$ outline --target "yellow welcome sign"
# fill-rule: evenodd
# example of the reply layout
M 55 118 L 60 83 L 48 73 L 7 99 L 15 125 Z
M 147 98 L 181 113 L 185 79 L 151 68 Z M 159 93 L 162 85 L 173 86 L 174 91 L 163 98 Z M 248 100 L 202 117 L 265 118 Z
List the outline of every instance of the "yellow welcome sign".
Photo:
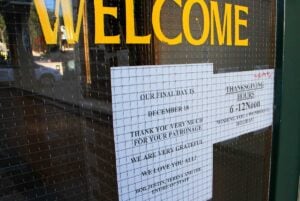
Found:
M 182 32 L 173 38 L 167 37 L 161 27 L 161 11 L 166 0 L 156 0 L 153 6 L 152 13 L 152 21 L 153 31 L 158 40 L 169 45 L 177 45 L 182 43 L 184 36 L 191 45 L 199 46 L 209 41 L 210 45 L 244 46 L 248 46 L 249 42 L 248 38 L 241 39 L 240 30 L 248 27 L 248 20 L 241 18 L 242 14 L 248 16 L 248 7 L 239 5 L 234 5 L 226 2 L 224 8 L 223 22 L 222 23 L 219 8 L 219 2 L 211 0 L 208 4 L 205 0 L 187 0 L 183 6 L 182 0 L 173 0 L 176 5 L 182 9 Z M 44 0 L 34 0 L 34 2 L 39 18 L 44 36 L 47 44 L 57 44 L 57 38 L 59 22 L 59 13 L 61 8 L 62 15 L 66 31 L 67 40 L 69 44 L 76 44 L 78 41 L 83 18 L 83 14 L 85 11 L 85 0 L 80 0 L 77 18 L 76 29 L 74 26 L 72 0 L 56 0 L 54 13 L 56 18 L 53 28 L 52 28 L 46 6 Z M 120 44 L 120 35 L 109 36 L 105 35 L 104 15 L 109 15 L 118 18 L 117 7 L 110 7 L 104 6 L 103 0 L 94 0 L 95 22 L 95 44 Z M 152 35 L 138 36 L 135 31 L 134 0 L 124 0 L 126 12 L 126 44 L 150 44 Z M 201 9 L 203 16 L 203 28 L 199 38 L 195 38 L 191 33 L 190 20 L 190 15 L 192 8 L 197 5 Z

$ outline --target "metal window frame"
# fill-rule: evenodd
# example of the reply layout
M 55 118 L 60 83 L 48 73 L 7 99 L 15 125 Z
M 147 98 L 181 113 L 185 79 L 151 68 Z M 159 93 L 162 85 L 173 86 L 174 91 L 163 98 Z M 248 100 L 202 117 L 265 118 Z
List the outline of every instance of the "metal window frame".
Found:
M 298 183 L 300 168 L 300 55 L 299 51 L 300 43 L 300 16 L 299 12 L 300 8 L 300 0 L 291 0 L 287 1 L 277 0 L 277 49 L 276 70 L 275 93 L 275 104 L 274 127 L 273 147 L 272 166 L 271 180 L 270 201 L 296 201 L 298 192 Z

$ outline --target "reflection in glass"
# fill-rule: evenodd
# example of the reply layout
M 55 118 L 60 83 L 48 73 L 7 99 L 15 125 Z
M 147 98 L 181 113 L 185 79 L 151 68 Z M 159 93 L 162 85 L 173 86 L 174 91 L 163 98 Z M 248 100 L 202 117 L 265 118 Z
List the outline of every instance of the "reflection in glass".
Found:
M 146 65 L 178 63 L 215 63 L 217 67 L 216 72 L 236 71 L 259 68 L 274 67 L 274 31 L 275 1 L 244 2 L 255 12 L 249 18 L 256 20 L 248 26 L 254 39 L 251 48 L 238 49 L 231 47 L 218 47 L 205 45 L 200 47 L 193 47 L 184 42 L 181 46 L 168 46 L 159 42 L 153 37 L 150 45 L 126 45 L 125 0 L 104 0 L 105 5 L 118 8 L 118 19 L 109 16 L 105 17 L 105 34 L 110 35 L 121 34 L 121 45 L 103 45 L 94 43 L 95 18 L 93 1 L 84 1 L 85 5 L 78 43 L 74 44 L 68 43 L 65 21 L 61 12 L 56 14 L 57 0 L 40 0 L 45 3 L 52 29 L 58 20 L 57 44 L 47 45 L 37 11 L 32 0 L 18 0 L 14 1 L 2 0 L 0 4 L 0 178 L 0 200 L 12 200 L 19 201 L 30 200 L 51 201 L 58 200 L 75 201 L 94 200 L 101 201 L 118 199 L 112 119 L 110 79 L 110 70 L 111 66 Z M 140 0 L 135 2 L 135 17 L 138 35 L 146 35 L 152 33 L 150 17 L 153 1 Z M 162 27 L 170 35 L 177 34 L 181 27 L 178 20 L 181 10 L 169 0 L 162 12 Z M 76 24 L 80 0 L 71 0 L 74 24 Z M 201 22 L 192 22 L 192 26 L 197 27 L 201 26 Z M 262 15 L 264 20 L 256 16 Z

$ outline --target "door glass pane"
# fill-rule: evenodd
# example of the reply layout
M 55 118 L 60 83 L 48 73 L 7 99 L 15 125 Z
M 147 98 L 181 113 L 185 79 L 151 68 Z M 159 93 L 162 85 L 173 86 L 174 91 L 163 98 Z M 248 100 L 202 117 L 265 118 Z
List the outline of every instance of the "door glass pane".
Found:
M 275 65 L 275 42 L 276 12 L 274 0 L 243 1 L 161 0 L 63 0 L 24 0 L 0 1 L 0 196 L 0 200 L 81 200 L 93 201 L 118 200 L 169 200 L 268 201 L 272 131 L 272 117 L 273 97 L 272 82 Z M 192 134 L 193 138 L 169 138 L 162 142 L 142 144 L 138 150 L 134 144 L 143 139 L 136 136 L 149 136 L 142 132 L 151 132 L 150 119 L 152 127 L 160 126 L 170 133 L 175 125 L 185 127 L 185 120 L 197 122 Z M 162 98 L 156 98 L 147 107 L 143 105 L 147 99 L 147 86 L 155 88 Z M 234 96 L 233 104 L 217 96 L 215 89 L 221 89 Z M 240 120 L 222 117 L 223 113 L 237 119 L 239 114 L 254 116 Z M 145 96 L 143 101 L 134 102 L 132 93 Z M 147 158 L 144 162 L 133 162 L 138 155 Z M 230 131 L 229 124 L 242 129 L 235 133 Z M 134 36 L 143 38 L 139 45 L 136 38 L 129 42 Z M 217 122 L 219 126 L 212 126 L 210 132 L 207 126 Z M 162 132 L 158 132 L 151 137 L 164 136 Z M 144 170 L 153 171 L 146 176 L 142 175 Z M 115 104 L 117 100 L 122 100 L 120 108 Z M 124 149 L 119 142 L 128 141 Z M 121 164 L 129 170 L 123 174 Z M 242 87 L 234 82 L 245 83 Z M 121 78 L 115 83 L 112 78 Z M 189 113 L 182 115 L 185 108 Z M 144 111 L 151 112 L 144 117 Z M 118 128 L 118 122 L 125 124 Z M 123 133 L 119 139 L 117 133 Z M 113 35 L 117 42 L 112 42 Z M 124 100 L 128 94 L 129 101 Z M 174 42 L 175 37 L 181 39 Z

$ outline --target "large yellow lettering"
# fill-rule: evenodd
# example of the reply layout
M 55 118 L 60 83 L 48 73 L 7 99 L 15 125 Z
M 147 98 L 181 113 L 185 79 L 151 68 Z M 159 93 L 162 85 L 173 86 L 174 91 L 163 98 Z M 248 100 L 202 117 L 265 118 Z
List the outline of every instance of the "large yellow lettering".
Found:
M 110 15 L 114 17 L 115 18 L 117 18 L 117 8 L 115 7 L 104 7 L 103 2 L 103 0 L 94 0 L 95 16 L 95 43 L 98 44 L 120 44 L 120 35 L 111 36 L 107 36 L 105 35 L 104 16 L 106 15 Z
M 150 44 L 151 38 L 151 34 L 150 34 L 146 36 L 137 36 L 135 32 L 135 27 L 134 8 L 134 1 L 132 0 L 127 0 L 125 1 L 126 3 L 126 43 L 129 44 Z
M 235 45 L 238 46 L 248 46 L 249 44 L 248 39 L 240 39 L 240 26 L 248 27 L 247 26 L 248 24 L 247 21 L 248 20 L 240 19 L 240 12 L 245 12 L 243 13 L 248 14 L 248 7 L 243 6 L 235 5 Z
M 182 43 L 182 33 L 181 33 L 174 38 L 168 38 L 163 32 L 161 28 L 161 13 L 162 7 L 165 2 L 165 0 L 156 0 L 156 1 L 153 7 L 152 19 L 153 29 L 155 34 L 158 39 L 159 40 L 170 45 L 176 45 Z M 182 0 L 174 0 L 175 3 L 180 7 L 182 7 Z
M 209 13 L 208 8 L 204 0 L 190 0 L 186 2 L 183 12 L 183 27 L 184 33 L 188 42 L 193 45 L 201 45 L 205 43 L 208 37 L 209 33 L 209 24 L 210 20 L 209 17 Z M 199 39 L 195 39 L 192 35 L 190 27 L 190 16 L 191 10 L 194 5 L 194 4 L 198 4 L 201 7 L 203 15 L 203 29 L 202 34 Z
M 79 7 L 78 15 L 77 19 L 76 30 L 74 30 L 73 16 L 72 1 L 70 0 L 64 0 L 63 2 L 60 0 L 56 0 L 55 3 L 55 9 L 54 14 L 56 19 L 54 25 L 53 30 L 50 23 L 49 17 L 46 6 L 44 0 L 34 0 L 34 2 L 37 12 L 41 25 L 45 40 L 46 44 L 57 44 L 57 39 L 59 20 L 59 10 L 61 5 L 62 10 L 62 14 L 66 31 L 66 37 L 69 44 L 74 44 L 78 41 L 82 22 L 85 3 L 85 0 L 80 0 Z
M 184 6 L 182 16 L 183 33 L 180 33 L 174 38 L 167 37 L 161 28 L 161 12 L 166 0 L 156 0 L 153 7 L 152 16 L 152 24 L 155 35 L 161 41 L 169 45 L 174 45 L 181 44 L 183 39 L 184 34 L 188 43 L 197 46 L 202 45 L 207 42 L 208 37 L 210 33 L 210 44 L 213 45 L 217 42 L 220 46 L 225 44 L 229 46 L 233 45 L 233 30 L 234 32 L 234 46 L 248 46 L 249 42 L 248 38 L 241 39 L 241 27 L 247 28 L 248 24 L 247 19 L 241 19 L 241 14 L 248 15 L 248 7 L 237 5 L 234 6 L 234 31 L 232 26 L 233 4 L 225 4 L 223 18 L 223 22 L 221 19 L 218 1 L 210 1 L 210 11 L 205 0 L 187 0 Z M 60 13 L 60 7 L 62 11 L 62 15 L 66 32 L 66 38 L 69 44 L 74 44 L 78 42 L 82 23 L 85 10 L 85 0 L 80 0 L 77 17 L 76 28 L 74 25 L 72 0 L 55 0 L 55 7 L 54 11 L 55 21 L 53 25 L 51 24 L 44 0 L 34 0 L 34 2 L 41 25 L 46 44 L 57 44 Z M 95 44 L 120 44 L 120 34 L 107 36 L 105 33 L 105 16 L 108 15 L 118 19 L 118 12 L 116 7 L 105 7 L 103 0 L 94 0 L 95 26 Z M 134 0 L 125 0 L 126 10 L 126 44 L 150 44 L 151 40 L 151 34 L 144 36 L 137 36 L 134 11 Z M 200 35 L 198 38 L 194 37 L 191 30 L 191 11 L 195 5 L 199 6 L 202 12 L 203 20 L 196 19 L 203 27 L 199 27 Z M 183 6 L 182 0 L 173 0 L 181 9 Z
M 219 45 L 224 45 L 225 41 L 225 32 L 227 36 L 227 40 L 226 44 L 230 46 L 232 45 L 232 18 L 231 20 L 232 12 L 232 4 L 225 4 L 225 8 L 223 20 L 223 26 L 221 29 L 221 23 L 219 11 L 218 6 L 218 2 L 214 1 L 211 1 L 211 45 L 214 45 L 215 41 L 215 27 L 216 25 L 216 29 L 218 41 Z M 226 29 L 226 33 L 225 31 Z

